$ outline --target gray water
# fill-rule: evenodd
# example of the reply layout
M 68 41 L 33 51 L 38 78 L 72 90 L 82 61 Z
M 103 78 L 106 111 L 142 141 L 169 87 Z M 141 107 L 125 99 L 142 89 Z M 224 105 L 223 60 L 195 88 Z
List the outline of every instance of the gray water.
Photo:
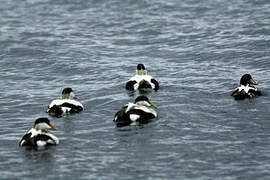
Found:
M 270 121 L 269 117 L 270 65 L 270 2 L 266 0 L 207 0 L 203 1 L 189 0 L 178 1 L 174 0 L 88 0 L 0 0 L 0 131 L 0 179 L 150 179 L 194 179 L 249 180 L 270 178 Z M 161 87 L 159 91 L 148 94 L 149 98 L 158 106 L 158 117 L 155 121 L 145 125 L 116 128 L 112 120 L 116 112 L 128 102 L 134 101 L 137 95 L 124 90 L 125 83 L 135 72 L 137 63 L 144 63 L 149 73 L 159 81 Z M 49 116 L 45 113 L 48 104 L 54 99 L 59 98 L 64 87 L 72 87 L 85 109 L 80 114 L 59 118 L 48 117 L 59 130 L 52 132 L 61 140 L 59 145 L 38 151 L 19 147 L 18 142 L 25 132 L 32 127 L 36 118 Z M 233 100 L 229 93 L 238 85 L 240 77 L 245 73 L 249 73 L 260 83 L 258 87 L 265 95 L 251 100 L 237 101 Z

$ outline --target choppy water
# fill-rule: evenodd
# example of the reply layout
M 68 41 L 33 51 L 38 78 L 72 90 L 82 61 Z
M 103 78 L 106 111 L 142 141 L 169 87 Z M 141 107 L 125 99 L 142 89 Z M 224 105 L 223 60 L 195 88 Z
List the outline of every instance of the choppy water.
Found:
M 97 0 L 57 0 L 0 0 L 0 120 L 0 179 L 156 179 L 251 179 L 270 179 L 270 121 L 269 117 L 270 65 L 270 2 L 266 0 L 240 0 L 236 1 L 208 0 L 204 1 L 186 0 L 182 1 L 170 0 L 125 0 Z M 112 120 L 115 113 L 126 103 L 134 100 L 136 95 L 128 93 L 124 88 L 125 82 L 134 74 L 137 63 L 144 63 L 150 74 L 159 80 L 161 87 L 159 91 L 149 94 L 150 99 L 158 106 L 157 110 L 159 117 L 156 121 L 139 127 L 116 128 Z M 33 124 L 36 118 L 46 116 L 45 110 L 50 101 L 59 97 L 63 87 L 72 87 L 86 109 L 82 113 L 58 119 L 50 118 L 59 130 L 54 132 L 60 139 L 60 145 L 40 151 L 27 150 L 18 146 L 19 139 Z M 231 91 L 237 86 L 240 78 L 243 73 L 249 73 L 261 84 L 257 87 L 266 95 L 252 100 L 234 101 L 230 96 Z

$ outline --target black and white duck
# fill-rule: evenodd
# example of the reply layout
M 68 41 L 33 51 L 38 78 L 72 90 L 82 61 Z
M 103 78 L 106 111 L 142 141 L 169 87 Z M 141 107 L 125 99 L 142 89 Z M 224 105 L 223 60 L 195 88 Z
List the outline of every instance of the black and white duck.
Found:
M 130 79 L 126 84 L 126 89 L 129 90 L 134 90 L 132 91 L 139 90 L 146 91 L 153 90 L 157 90 L 159 89 L 159 85 L 158 81 L 151 76 L 147 74 L 147 70 L 146 70 L 144 65 L 142 64 L 138 64 L 137 67 L 136 71 L 136 75 L 130 78 Z
M 259 84 L 254 80 L 250 74 L 244 74 L 241 78 L 239 87 L 235 89 L 231 95 L 233 96 L 235 100 L 242 100 L 246 98 L 252 98 L 257 96 L 261 96 L 263 94 L 254 86 Z
M 55 145 L 59 144 L 59 139 L 54 135 L 47 131 L 50 130 L 56 130 L 55 126 L 51 123 L 50 122 L 48 118 L 38 118 L 35 122 L 33 127 L 23 136 L 19 143 L 20 146 L 40 147 L 50 146 L 51 145 Z
M 142 95 L 136 98 L 134 103 L 129 103 L 116 113 L 114 117 L 114 121 L 118 127 L 129 125 L 143 124 L 148 123 L 152 119 L 157 117 L 157 113 L 156 112 L 153 108 L 157 108 L 147 97 Z
M 72 89 L 73 88 L 65 88 L 62 92 L 62 99 L 58 99 L 54 100 L 50 103 L 46 112 L 53 116 L 60 117 L 66 114 L 78 113 L 82 111 L 83 111 L 84 107 L 83 106 L 80 102 L 76 100 L 77 98 L 74 93 Z

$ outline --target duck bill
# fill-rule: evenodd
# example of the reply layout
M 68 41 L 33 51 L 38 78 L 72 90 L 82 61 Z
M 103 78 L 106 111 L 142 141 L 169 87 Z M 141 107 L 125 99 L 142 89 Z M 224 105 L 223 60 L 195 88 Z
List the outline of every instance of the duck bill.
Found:
M 74 92 L 71 92 L 70 94 L 70 98 L 73 99 L 77 99 L 77 98 Z
M 157 106 L 156 106 L 150 101 L 147 102 L 151 105 L 151 107 L 157 108 Z
M 49 126 L 52 128 L 50 129 L 57 130 L 57 129 L 54 125 L 50 123 Z
M 258 85 L 257 81 L 256 81 L 252 79 L 250 79 L 250 83 L 253 85 Z

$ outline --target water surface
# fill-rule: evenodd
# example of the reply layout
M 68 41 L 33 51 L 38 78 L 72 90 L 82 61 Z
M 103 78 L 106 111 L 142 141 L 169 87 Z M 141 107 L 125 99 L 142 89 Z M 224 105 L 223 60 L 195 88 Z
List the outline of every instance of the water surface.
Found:
M 270 3 L 266 0 L 253 1 L 249 0 L 232 1 L 208 0 L 200 2 L 194 1 L 159 0 L 155 1 L 145 0 L 77 1 L 61 0 L 16 0 L 8 1 L 0 0 L 0 108 L 1 123 L 0 128 L 0 169 L 1 179 L 158 179 L 251 179 L 268 179 L 270 175 L 270 128 L 269 117 L 270 63 Z M 159 81 L 161 86 L 159 91 L 148 94 L 149 98 L 158 106 L 157 112 L 159 117 L 153 122 L 142 126 L 134 126 L 122 128 L 116 128 L 112 120 L 115 113 L 126 103 L 134 100 L 137 94 L 129 93 L 124 89 L 125 83 L 135 73 L 137 63 L 144 63 L 149 73 Z M 47 117 L 46 109 L 51 100 L 58 98 L 64 87 L 72 87 L 85 109 L 82 113 L 62 118 L 49 117 L 58 130 L 53 133 L 60 138 L 60 145 L 38 151 L 18 147 L 19 140 L 38 117 Z M 244 73 L 249 73 L 261 84 L 257 87 L 264 92 L 264 96 L 250 100 L 235 101 L 229 96 Z

